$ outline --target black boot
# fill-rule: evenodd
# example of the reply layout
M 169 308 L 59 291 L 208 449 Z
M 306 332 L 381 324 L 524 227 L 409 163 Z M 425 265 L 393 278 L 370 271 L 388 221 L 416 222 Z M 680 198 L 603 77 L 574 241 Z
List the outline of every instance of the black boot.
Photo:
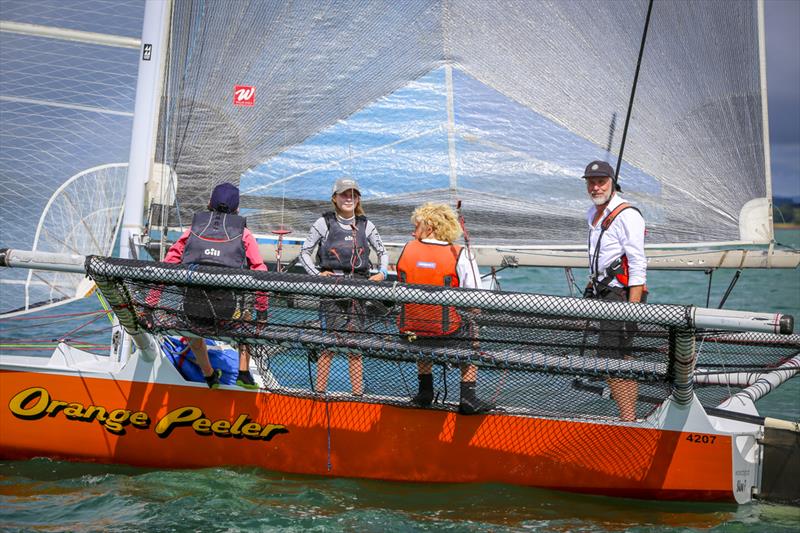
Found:
M 466 415 L 485 413 L 491 410 L 495 407 L 494 405 L 483 401 L 477 398 L 475 390 L 476 390 L 476 382 L 461 382 L 461 391 L 459 409 L 459 413 Z
M 418 374 L 419 384 L 419 391 L 411 400 L 411 402 L 420 407 L 428 407 L 432 404 L 433 398 L 433 381 L 432 374 Z

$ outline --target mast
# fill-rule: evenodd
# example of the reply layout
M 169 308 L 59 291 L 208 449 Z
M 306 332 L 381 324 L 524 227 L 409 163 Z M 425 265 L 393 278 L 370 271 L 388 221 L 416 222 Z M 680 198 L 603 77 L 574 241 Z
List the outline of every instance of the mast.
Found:
M 120 254 L 124 259 L 133 257 L 130 246 L 132 237 L 141 234 L 144 205 L 145 185 L 149 178 L 153 164 L 158 116 L 158 111 L 165 65 L 172 3 L 171 0 L 146 0 L 139 65 L 126 192 L 122 228 L 120 236 Z
M 774 244 L 774 237 L 772 191 L 770 143 L 769 134 L 768 105 L 766 61 L 765 23 L 764 4 L 764 0 L 758 0 L 756 5 L 757 13 L 758 44 L 759 52 L 759 74 L 761 93 L 762 131 L 764 151 L 764 155 L 766 196 L 768 204 L 768 217 L 770 244 L 770 253 Z
M 136 257 L 130 247 L 134 237 L 141 235 L 143 228 L 142 224 L 144 205 L 145 185 L 149 178 L 153 166 L 160 96 L 166 61 L 169 29 L 172 4 L 171 0 L 146 0 L 145 7 L 137 83 L 125 201 L 120 239 L 120 255 L 124 258 Z M 131 339 L 140 350 L 144 359 L 152 361 L 158 352 L 158 348 L 149 334 L 134 336 L 124 334 L 120 355 L 129 353 Z

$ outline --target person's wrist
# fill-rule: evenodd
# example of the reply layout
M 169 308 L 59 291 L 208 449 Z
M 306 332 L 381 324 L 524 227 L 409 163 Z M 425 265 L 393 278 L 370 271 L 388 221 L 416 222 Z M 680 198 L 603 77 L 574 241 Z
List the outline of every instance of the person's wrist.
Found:
M 388 272 L 385 268 L 381 268 L 380 271 L 380 272 L 383 276 L 383 280 L 389 279 L 388 278 Z

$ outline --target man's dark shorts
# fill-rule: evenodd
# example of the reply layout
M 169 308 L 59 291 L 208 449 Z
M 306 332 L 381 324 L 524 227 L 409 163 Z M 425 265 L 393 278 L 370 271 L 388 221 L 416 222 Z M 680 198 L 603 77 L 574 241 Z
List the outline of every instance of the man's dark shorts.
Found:
M 616 359 L 628 359 L 633 357 L 631 350 L 635 336 L 639 329 L 637 322 L 615 321 L 599 321 L 598 356 Z M 599 293 L 598 298 L 606 301 L 617 302 L 627 302 L 626 291 L 608 289 Z M 641 301 L 646 303 L 647 293 L 643 292 Z

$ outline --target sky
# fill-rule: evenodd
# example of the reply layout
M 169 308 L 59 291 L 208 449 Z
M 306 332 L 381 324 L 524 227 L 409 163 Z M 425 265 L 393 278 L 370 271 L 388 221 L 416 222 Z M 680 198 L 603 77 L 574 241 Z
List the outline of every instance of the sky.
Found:
M 765 0 L 765 21 L 767 52 L 767 79 L 769 110 L 769 123 L 772 165 L 773 197 L 794 197 L 800 200 L 800 0 Z

